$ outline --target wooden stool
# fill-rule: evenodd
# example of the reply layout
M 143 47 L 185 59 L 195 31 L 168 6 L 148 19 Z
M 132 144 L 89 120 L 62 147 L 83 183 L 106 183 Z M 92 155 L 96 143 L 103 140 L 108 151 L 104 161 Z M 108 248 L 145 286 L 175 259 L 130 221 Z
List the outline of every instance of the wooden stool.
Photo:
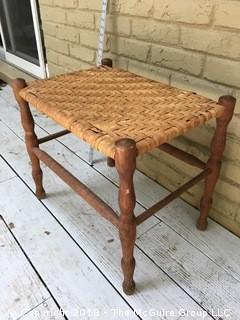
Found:
M 36 186 L 36 195 L 40 200 L 46 196 L 42 183 L 42 172 L 40 166 L 40 159 L 75 191 L 81 196 L 99 213 L 119 229 L 119 233 L 122 246 L 122 268 L 124 276 L 123 289 L 126 294 L 133 294 L 135 287 L 133 276 L 135 267 L 134 250 L 136 235 L 136 227 L 201 180 L 205 179 L 204 193 L 201 202 L 201 210 L 197 225 L 198 229 L 205 230 L 207 226 L 207 218 L 212 202 L 212 198 L 215 186 L 220 174 L 221 162 L 226 142 L 227 127 L 232 118 L 236 101 L 232 96 L 222 96 L 217 103 L 204 97 L 147 79 L 125 71 L 102 66 L 98 68 L 57 76 L 46 80 L 38 80 L 27 86 L 24 80 L 18 79 L 13 82 L 13 90 L 20 107 L 22 124 L 25 131 L 26 147 L 32 163 L 32 173 Z M 39 145 L 71 132 L 89 144 L 93 148 L 105 154 L 111 166 L 116 165 L 120 180 L 119 197 L 120 216 L 96 195 L 45 152 L 40 149 Z M 136 203 L 133 180 L 137 156 L 158 148 L 189 164 L 202 169 L 201 173 L 165 198 L 138 216 L 134 216 L 134 208 Z M 209 160 L 205 163 L 193 156 L 168 144 L 170 140 L 200 126 L 212 118 L 217 118 L 217 128 L 211 146 L 211 154 Z M 39 140 L 34 131 L 34 122 L 28 104 L 29 103 L 67 129 Z

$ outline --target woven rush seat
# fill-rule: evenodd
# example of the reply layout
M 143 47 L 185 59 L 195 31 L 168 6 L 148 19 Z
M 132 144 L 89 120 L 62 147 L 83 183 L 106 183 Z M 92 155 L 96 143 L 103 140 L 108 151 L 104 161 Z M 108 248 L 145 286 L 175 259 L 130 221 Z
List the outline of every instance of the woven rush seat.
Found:
M 143 154 L 176 137 L 185 133 L 191 129 L 199 126 L 212 118 L 221 117 L 224 107 L 211 100 L 187 91 L 182 90 L 121 70 L 104 67 L 91 69 L 58 76 L 45 80 L 36 81 L 20 91 L 20 96 L 32 105 L 99 151 L 112 158 L 115 156 L 115 142 L 122 138 L 129 138 L 135 140 L 137 148 L 139 154 Z

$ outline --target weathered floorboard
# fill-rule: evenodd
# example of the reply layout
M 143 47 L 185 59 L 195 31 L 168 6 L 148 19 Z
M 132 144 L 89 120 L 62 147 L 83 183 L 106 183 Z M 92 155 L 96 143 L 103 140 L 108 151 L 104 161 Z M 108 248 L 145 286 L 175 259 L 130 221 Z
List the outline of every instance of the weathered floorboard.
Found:
M 226 311 L 230 319 L 239 320 L 240 316 L 239 310 L 240 306 L 240 282 L 233 277 L 181 237 L 174 231 L 164 224 L 159 224 L 146 233 L 138 239 L 137 243 L 152 260 L 168 274 L 187 292 L 207 310 L 213 310 L 215 314 L 219 311 L 222 315 Z M 224 315 L 222 319 L 228 319 Z
M 44 301 L 48 299 L 50 295 L 24 255 L 14 238 L 0 216 L 0 273 L 1 277 L 0 286 L 0 319 L 17 319 Z M 5 210 L 1 210 L 2 216 L 5 216 Z M 14 224 L 10 224 L 10 228 L 14 228 Z M 4 181 L 3 183 L 0 185 L 4 185 Z
M 52 298 L 49 298 L 47 301 L 41 304 L 40 305 L 29 312 L 22 317 L 17 320 L 64 320 L 64 318 L 61 311 L 56 305 Z
M 104 314 L 105 320 L 112 319 L 112 309 L 120 309 L 128 311 L 130 315 L 126 319 L 136 319 L 129 307 L 119 294 L 115 291 L 109 283 L 77 245 L 32 193 L 22 182 L 19 178 L 14 178 L 0 184 L 0 192 L 2 199 L 0 206 L 0 210 L 5 213 L 5 218 L 8 223 L 13 222 L 15 227 L 12 231 L 52 294 L 58 302 L 61 308 L 67 311 L 96 310 L 100 311 L 100 319 Z M 70 320 L 76 319 L 75 315 L 70 314 L 68 318 Z M 122 318 L 117 315 L 116 319 Z
M 16 176 L 16 175 L 11 169 L 5 162 L 4 160 L 0 158 L 0 183 L 4 181 L 8 180 Z

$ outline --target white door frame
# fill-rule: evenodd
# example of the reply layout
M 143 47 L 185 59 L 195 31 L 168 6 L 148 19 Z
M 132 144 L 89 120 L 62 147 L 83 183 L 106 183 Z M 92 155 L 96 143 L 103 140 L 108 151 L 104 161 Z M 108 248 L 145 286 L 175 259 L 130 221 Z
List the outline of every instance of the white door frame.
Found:
M 6 61 L 29 73 L 30 73 L 40 78 L 46 78 L 46 68 L 44 56 L 43 52 L 43 48 L 41 36 L 40 25 L 36 0 L 30 0 L 32 14 L 33 18 L 33 22 L 35 34 L 37 48 L 39 61 L 39 66 L 34 64 L 7 51 L 3 31 L 1 25 L 1 20 L 0 23 L 0 32 L 2 37 L 3 45 L 3 49 Z M 4 3 L 8 0 L 3 0 Z
M 4 58 L 5 60 L 5 48 L 6 50 L 5 41 L 3 35 L 1 21 L 0 19 L 0 35 L 2 40 L 3 46 L 0 46 L 0 58 Z

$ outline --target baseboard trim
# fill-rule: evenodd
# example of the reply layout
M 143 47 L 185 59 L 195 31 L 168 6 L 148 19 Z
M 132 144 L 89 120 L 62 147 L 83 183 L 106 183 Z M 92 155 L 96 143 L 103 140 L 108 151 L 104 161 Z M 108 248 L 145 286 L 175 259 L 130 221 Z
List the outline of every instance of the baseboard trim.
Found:
M 17 78 L 22 78 L 26 80 L 28 83 L 28 81 L 32 81 L 36 79 L 34 76 L 27 73 L 10 64 L 5 61 L 0 59 L 0 79 L 10 84 L 12 81 L 13 80 Z

